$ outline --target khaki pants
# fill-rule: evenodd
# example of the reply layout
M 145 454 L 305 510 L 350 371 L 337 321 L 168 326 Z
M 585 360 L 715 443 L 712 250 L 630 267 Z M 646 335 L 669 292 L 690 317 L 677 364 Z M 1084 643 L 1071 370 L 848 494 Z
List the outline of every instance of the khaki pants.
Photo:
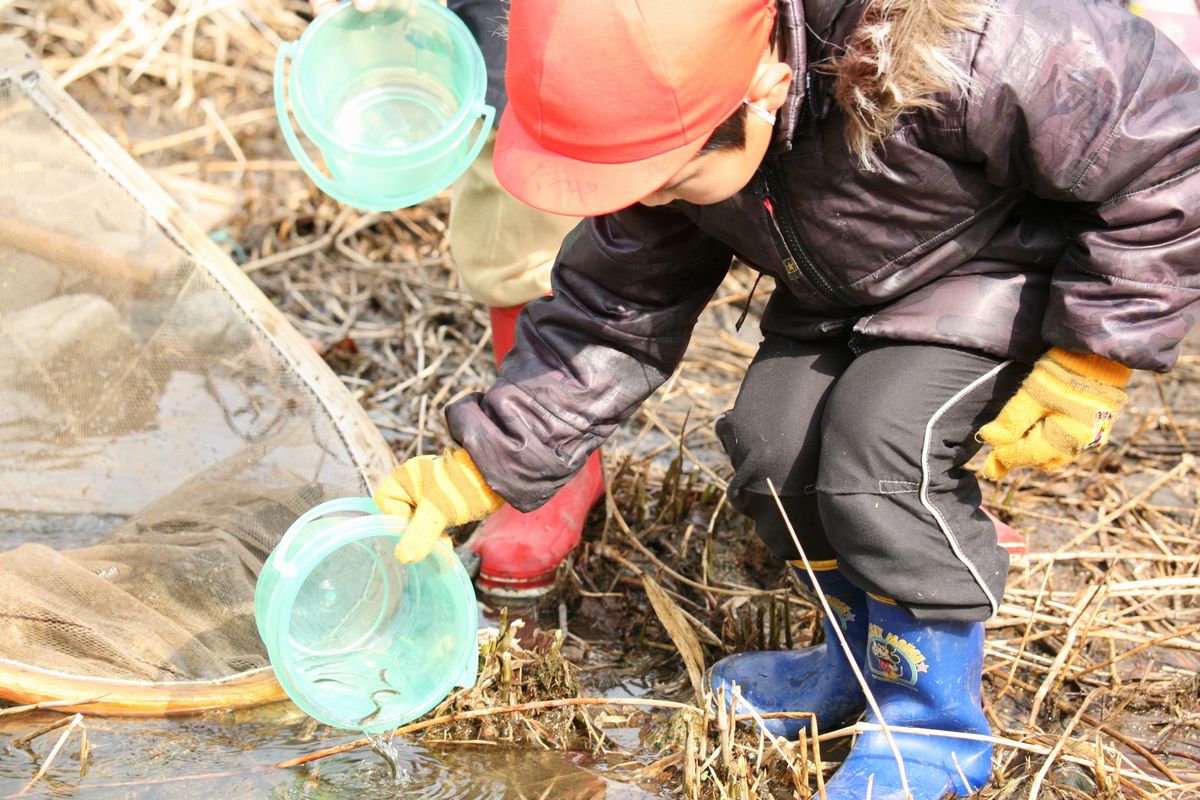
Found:
M 530 208 L 509 195 L 494 177 L 493 167 L 494 131 L 481 153 L 453 188 L 449 221 L 449 235 L 451 251 L 465 287 L 476 301 L 492 307 L 507 307 L 523 304 L 548 292 L 550 271 L 564 236 L 579 222 L 578 218 L 550 214 Z

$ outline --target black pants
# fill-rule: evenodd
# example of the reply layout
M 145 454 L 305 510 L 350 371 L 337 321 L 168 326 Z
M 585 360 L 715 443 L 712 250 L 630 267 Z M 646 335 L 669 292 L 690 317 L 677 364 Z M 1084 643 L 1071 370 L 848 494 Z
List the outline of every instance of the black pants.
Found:
M 815 561 L 836 558 L 845 577 L 868 592 L 892 598 L 920 619 L 972 621 L 985 620 L 998 610 L 1008 570 L 1008 553 L 997 544 L 994 527 L 980 509 L 980 491 L 974 474 L 962 467 L 980 447 L 973 434 L 996 415 L 1017 388 L 1029 366 L 977 352 L 945 346 L 871 340 L 850 345 L 845 341 L 801 342 L 768 333 L 747 373 L 733 409 L 719 419 L 716 430 L 736 470 L 728 490 L 731 506 L 754 519 L 760 537 L 783 559 L 799 558 L 767 483 L 771 480 L 808 556 Z

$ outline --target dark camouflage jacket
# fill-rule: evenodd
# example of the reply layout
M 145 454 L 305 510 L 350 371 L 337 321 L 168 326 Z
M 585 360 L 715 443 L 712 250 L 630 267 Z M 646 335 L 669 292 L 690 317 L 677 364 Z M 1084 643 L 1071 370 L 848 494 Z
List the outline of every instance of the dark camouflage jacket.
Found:
M 548 499 L 678 366 L 696 320 L 736 256 L 777 281 L 762 322 L 763 329 L 806 338 L 861 336 L 958 345 L 1031 362 L 1050 344 L 1095 353 L 1143 370 L 1168 371 L 1200 307 L 1200 75 L 1164 36 L 1114 3 L 1073 0 L 998 0 L 980 31 L 959 35 L 953 53 L 974 82 L 969 97 L 947 92 L 940 109 L 912 112 L 885 142 L 877 172 L 860 169 L 843 140 L 844 116 L 815 62 L 829 57 L 857 23 L 858 2 L 780 0 L 785 52 L 798 72 L 771 151 L 752 183 L 725 203 L 702 207 L 679 203 L 660 208 L 637 206 L 583 222 L 565 241 L 553 276 L 553 297 L 531 303 L 519 321 L 516 345 L 490 391 L 455 402 L 447 412 L 451 434 L 474 458 L 489 483 L 512 504 L 527 511 Z
M 486 102 L 495 108 L 497 120 L 507 104 L 507 98 L 504 88 L 504 75 L 506 59 L 504 27 L 506 19 L 506 0 L 447 0 L 447 7 L 460 17 L 471 32 L 483 55 L 487 74 Z

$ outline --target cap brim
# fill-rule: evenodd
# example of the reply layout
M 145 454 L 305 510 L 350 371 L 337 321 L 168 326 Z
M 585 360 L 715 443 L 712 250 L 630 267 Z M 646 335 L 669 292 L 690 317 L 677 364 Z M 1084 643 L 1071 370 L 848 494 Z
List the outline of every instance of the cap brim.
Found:
M 494 169 L 497 179 L 508 192 L 527 205 L 546 212 L 572 216 L 598 216 L 628 207 L 659 189 L 700 151 L 705 142 L 704 138 L 644 160 L 622 163 L 600 163 L 576 160 L 545 149 L 525 131 L 510 108 L 505 110 L 498 125 L 494 159 Z

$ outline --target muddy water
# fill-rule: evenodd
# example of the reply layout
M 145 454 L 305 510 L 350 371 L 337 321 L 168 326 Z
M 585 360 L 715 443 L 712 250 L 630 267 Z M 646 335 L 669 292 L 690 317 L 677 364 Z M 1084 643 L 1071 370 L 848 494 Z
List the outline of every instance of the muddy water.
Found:
M 563 800 L 653 800 L 675 796 L 668 788 L 639 785 L 634 772 L 641 754 L 637 728 L 606 728 L 606 733 L 626 751 L 610 755 L 613 766 L 579 753 L 552 752 L 483 743 L 427 745 L 406 738 L 380 739 L 373 748 L 365 747 L 293 769 L 274 769 L 274 764 L 359 738 L 361 734 L 333 729 L 319 724 L 287 702 L 253 709 L 171 719 L 84 718 L 91 753 L 83 776 L 80 772 L 78 733 L 73 733 L 45 776 L 23 798 L 74 798 L 89 800 L 202 798 L 208 800 L 268 798 L 278 800 L 380 800 L 400 797 L 427 800 L 531 800 L 542 797 Z M 0 800 L 17 796 L 39 770 L 62 731 L 53 731 L 24 746 L 13 746 L 12 740 L 65 717 L 59 713 L 42 711 L 0 717 Z M 652 690 L 643 674 L 598 693 L 616 697 L 642 695 Z
M 531 800 L 544 797 L 565 800 L 650 800 L 675 796 L 668 788 L 639 786 L 634 771 L 640 757 L 637 728 L 606 730 L 627 751 L 610 756 L 617 769 L 578 753 L 551 752 L 482 743 L 429 746 L 400 737 L 292 769 L 274 769 L 276 763 L 359 738 L 360 734 L 320 726 L 289 702 L 261 708 L 184 718 L 143 720 L 87 717 L 85 723 L 91 753 L 83 776 L 80 772 L 78 733 L 73 733 L 45 776 L 22 798 L 77 798 L 87 800 L 202 798 L 208 800 L 267 798 L 274 800 L 369 800 L 402 797 L 426 800 Z M 58 548 L 93 544 L 125 520 L 117 515 L 56 516 L 0 512 L 0 536 L 6 549 L 28 540 Z M 25 746 L 13 746 L 12 740 L 65 717 L 45 711 L 0 717 L 0 800 L 18 795 L 39 770 L 62 731 L 54 731 Z M 601 693 L 616 697 L 645 694 L 652 688 L 633 679 Z M 481 625 L 496 624 L 489 617 Z M 529 631 L 537 625 L 529 618 Z
M 46 779 L 23 797 L 29 798 L 66 797 L 94 800 L 125 798 L 272 798 L 276 800 L 363 800 L 404 797 L 426 800 L 517 800 L 544 797 L 562 800 L 645 800 L 672 796 L 668 790 L 639 787 L 628 768 L 612 769 L 577 754 L 475 744 L 443 745 L 436 749 L 402 738 L 394 739 L 395 772 L 372 750 L 363 748 L 295 769 L 275 770 L 272 764 L 358 737 L 311 724 L 294 706 L 284 703 L 257 710 L 176 720 L 125 720 L 90 718 L 85 722 L 92 751 L 85 777 L 79 779 L 78 738 L 73 737 L 54 761 Z M 11 739 L 61 717 L 48 711 L 0 719 L 0 799 L 14 796 L 29 782 L 58 737 L 57 731 L 35 741 L 30 750 L 12 746 Z

